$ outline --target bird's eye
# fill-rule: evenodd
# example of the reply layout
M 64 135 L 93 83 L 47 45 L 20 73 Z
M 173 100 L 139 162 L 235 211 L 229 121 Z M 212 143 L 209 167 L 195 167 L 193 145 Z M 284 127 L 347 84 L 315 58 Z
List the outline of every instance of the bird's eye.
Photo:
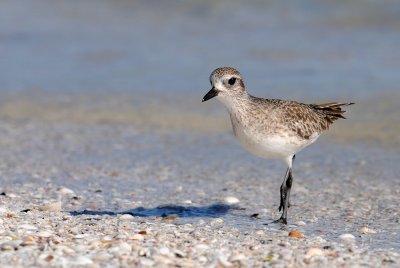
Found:
M 236 79 L 237 78 L 233 77 L 229 79 L 228 82 L 230 85 L 234 85 L 236 81 Z

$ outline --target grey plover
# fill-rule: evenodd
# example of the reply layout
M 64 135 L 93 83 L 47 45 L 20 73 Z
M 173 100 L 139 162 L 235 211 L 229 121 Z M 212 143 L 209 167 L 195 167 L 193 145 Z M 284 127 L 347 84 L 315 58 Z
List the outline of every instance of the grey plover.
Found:
M 249 95 L 246 89 L 240 72 L 230 67 L 222 67 L 214 70 L 209 77 L 212 88 L 203 98 L 203 102 L 215 97 L 222 102 L 229 112 L 234 135 L 244 147 L 252 153 L 263 158 L 282 159 L 288 167 L 280 189 L 280 202 L 279 211 L 283 210 L 281 217 L 276 222 L 287 224 L 287 215 L 290 204 L 289 198 L 293 180 L 292 171 L 292 166 L 296 153 L 316 141 L 323 131 L 327 130 L 332 123 L 340 118 L 345 118 L 341 106 L 347 106 L 354 103 L 342 103 L 306 104 L 294 101 L 274 99 L 264 99 Z

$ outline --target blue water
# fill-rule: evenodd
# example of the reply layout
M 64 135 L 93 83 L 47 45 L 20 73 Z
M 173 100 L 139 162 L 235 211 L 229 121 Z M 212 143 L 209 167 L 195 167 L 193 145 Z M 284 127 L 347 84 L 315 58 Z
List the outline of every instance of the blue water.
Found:
M 202 95 L 208 88 L 208 75 L 214 68 L 225 65 L 237 67 L 245 77 L 247 86 L 255 94 L 274 97 L 287 97 L 310 96 L 315 97 L 360 96 L 399 89 L 400 52 L 400 1 L 389 1 L 257 1 L 161 1 L 47 1 L 43 0 L 19 1 L 0 1 L 0 92 L 25 91 L 36 89 L 55 92 L 98 91 L 112 92 L 117 91 L 142 94 L 147 91 L 168 93 L 187 92 Z

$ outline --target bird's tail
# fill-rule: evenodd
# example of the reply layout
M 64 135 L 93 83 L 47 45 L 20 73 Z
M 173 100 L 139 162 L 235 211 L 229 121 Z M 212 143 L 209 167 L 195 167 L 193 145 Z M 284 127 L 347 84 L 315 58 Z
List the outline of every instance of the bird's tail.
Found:
M 346 119 L 345 118 L 343 115 L 346 111 L 341 108 L 343 106 L 347 106 L 355 104 L 353 102 L 345 103 L 338 103 L 334 102 L 336 103 L 315 104 L 311 106 L 315 109 L 321 111 L 325 114 L 331 119 L 334 121 L 340 118 Z

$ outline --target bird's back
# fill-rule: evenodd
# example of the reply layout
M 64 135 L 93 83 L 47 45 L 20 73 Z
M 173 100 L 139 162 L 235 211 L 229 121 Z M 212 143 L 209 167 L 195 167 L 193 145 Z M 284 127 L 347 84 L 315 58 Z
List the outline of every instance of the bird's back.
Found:
M 350 105 L 354 103 L 337 103 L 315 104 L 306 104 L 294 101 L 274 99 L 264 99 L 251 96 L 248 103 L 249 107 L 247 112 L 254 118 L 258 118 L 259 121 L 264 121 L 264 125 L 270 132 L 279 131 L 288 131 L 292 134 L 297 136 L 302 139 L 309 139 L 322 132 L 328 129 L 333 122 L 340 118 L 345 118 L 343 115 L 345 111 L 340 107 Z

